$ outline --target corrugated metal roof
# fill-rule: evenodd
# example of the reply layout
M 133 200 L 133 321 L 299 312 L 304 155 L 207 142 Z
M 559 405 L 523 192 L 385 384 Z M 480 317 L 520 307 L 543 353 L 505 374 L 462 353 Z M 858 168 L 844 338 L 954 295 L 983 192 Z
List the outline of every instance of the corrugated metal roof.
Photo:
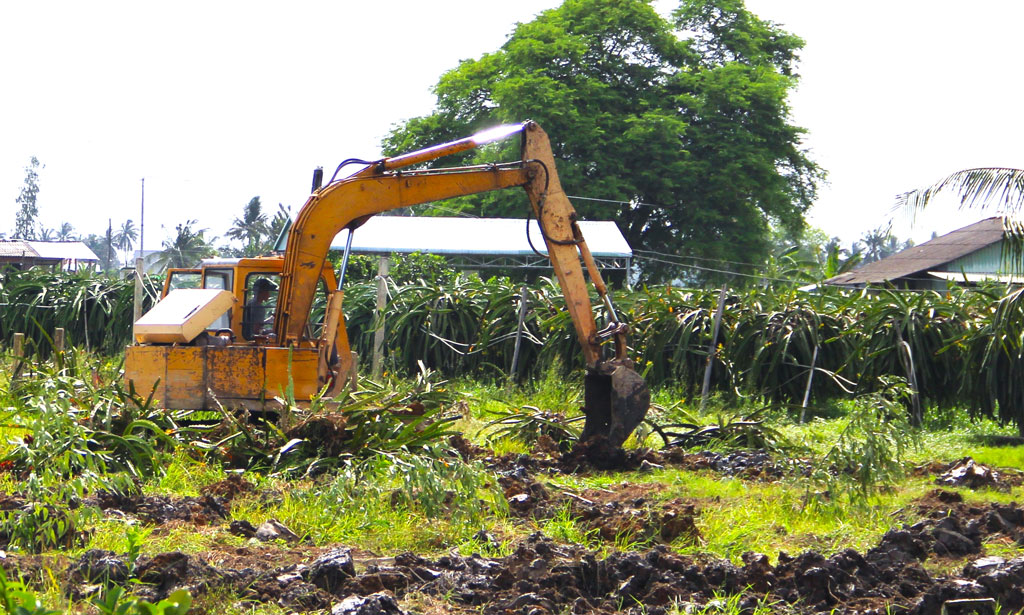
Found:
M 934 270 L 940 270 L 948 263 L 999 242 L 1004 238 L 1005 230 L 1004 219 L 1000 217 L 991 217 L 882 259 L 865 265 L 853 271 L 830 278 L 824 283 L 835 285 L 878 284 Z
M 28 241 L 28 243 L 41 258 L 51 259 L 87 261 L 99 261 L 98 257 L 87 245 L 80 241 L 58 242 Z
M 0 257 L 29 257 L 34 258 L 39 256 L 32 248 L 27 241 L 19 240 L 0 240 Z
M 526 236 L 526 219 L 375 216 L 355 231 L 352 246 L 355 253 L 410 253 L 414 252 L 455 255 L 528 255 L 533 253 Z M 594 257 L 630 258 L 633 252 L 614 221 L 580 221 L 579 226 Z M 535 220 L 530 220 L 530 237 L 534 245 L 541 253 L 546 253 L 543 239 Z M 348 233 L 342 232 L 334 240 L 332 248 L 342 250 Z M 276 249 L 285 249 L 287 235 L 284 231 Z
M 944 280 L 956 282 L 964 282 L 977 283 L 987 281 L 994 281 L 1006 284 L 1020 284 L 1024 282 L 1024 278 L 1018 275 L 1008 274 L 982 273 L 975 273 L 944 271 L 929 271 L 928 275 Z

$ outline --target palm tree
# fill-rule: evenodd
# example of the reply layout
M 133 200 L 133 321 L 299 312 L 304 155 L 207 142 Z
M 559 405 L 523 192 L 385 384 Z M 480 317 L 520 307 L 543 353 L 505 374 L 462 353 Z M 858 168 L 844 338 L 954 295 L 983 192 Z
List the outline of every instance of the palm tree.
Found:
M 197 224 L 197 220 L 190 220 L 176 226 L 176 237 L 172 240 L 164 240 L 163 249 L 157 258 L 157 264 L 163 268 L 178 267 L 191 267 L 197 264 L 200 260 L 214 255 L 216 251 L 204 236 L 206 229 L 194 230 L 193 225 Z
M 73 241 L 78 239 L 77 235 L 75 234 L 73 226 L 69 222 L 64 222 L 56 232 L 56 241 Z
M 1001 212 L 1008 213 L 1018 211 L 1024 203 L 1024 169 L 990 167 L 968 169 L 955 172 L 926 188 L 909 191 L 897 196 L 897 207 L 908 209 L 912 212 L 922 210 L 938 192 L 953 191 L 960 197 L 962 207 L 994 207 Z
M 128 219 L 123 223 L 121 227 L 114 235 L 112 241 L 115 248 L 126 253 L 126 267 L 129 266 L 129 255 L 131 250 L 138 235 L 132 220 Z
M 896 207 L 915 213 L 924 209 L 938 193 L 952 191 L 959 197 L 961 208 L 994 209 L 1003 219 L 1007 237 L 1005 258 L 1012 263 L 1020 263 L 1024 254 L 1024 221 L 1010 216 L 1021 213 L 1024 203 L 1024 169 L 996 167 L 966 169 L 956 172 L 925 188 L 913 190 L 898 195 Z
M 259 251 L 259 245 L 262 238 L 269 230 L 266 215 L 261 212 L 261 204 L 259 196 L 254 196 L 245 207 L 242 217 L 234 219 L 232 228 L 226 233 L 227 237 L 244 242 L 243 252 L 244 256 L 257 256 Z
M 81 240 L 93 251 L 98 258 L 100 267 L 103 271 L 110 271 L 120 264 L 108 258 L 112 251 L 112 245 L 110 244 L 109 235 L 105 232 L 103 235 L 89 234 Z
M 863 263 L 869 263 L 882 259 L 886 241 L 890 235 L 888 228 L 880 227 L 865 233 L 858 244 L 863 255 Z
M 272 252 L 276 246 L 276 242 L 279 236 L 291 219 L 290 208 L 286 208 L 283 204 L 279 203 L 278 210 L 268 225 L 266 238 L 260 248 L 260 253 L 266 254 Z

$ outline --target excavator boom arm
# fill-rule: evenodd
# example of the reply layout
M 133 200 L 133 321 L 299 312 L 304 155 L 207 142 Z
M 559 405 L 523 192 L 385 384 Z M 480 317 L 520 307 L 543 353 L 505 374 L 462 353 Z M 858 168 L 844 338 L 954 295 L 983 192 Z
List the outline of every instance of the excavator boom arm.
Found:
M 289 233 L 275 324 L 276 337 L 286 346 L 296 344 L 303 335 L 320 273 L 334 237 L 343 229 L 356 227 L 373 214 L 433 201 L 527 184 L 535 171 L 523 165 L 513 167 L 486 167 L 451 169 L 443 172 L 393 173 L 365 176 L 357 175 L 329 185 L 311 196 L 300 212 Z
M 354 174 L 316 191 L 302 208 L 289 233 L 274 328 L 280 346 L 295 346 L 302 342 L 318 279 L 334 237 L 343 229 L 353 230 L 374 214 L 442 199 L 519 186 L 526 190 L 575 329 L 587 367 L 584 439 L 597 435 L 606 437 L 613 445 L 620 446 L 645 416 L 649 403 L 649 391 L 625 354 L 627 326 L 616 321 L 607 292 L 577 223 L 577 214 L 561 188 L 549 139 L 539 125 L 529 122 L 517 126 L 503 127 L 490 131 L 488 137 L 499 138 L 517 133 L 521 134 L 521 159 L 512 163 L 421 171 L 403 171 L 399 169 L 473 148 L 487 141 L 480 135 L 379 161 Z M 603 331 L 597 331 L 581 257 L 612 321 Z M 602 359 L 602 341 L 615 337 L 615 358 Z M 337 348 L 338 355 L 347 355 L 349 348 Z
M 518 186 L 525 188 L 542 230 L 550 259 L 566 300 L 587 365 L 593 368 L 600 358 L 600 345 L 594 339 L 596 326 L 580 261 L 580 246 L 585 244 L 576 224 L 576 213 L 561 188 L 549 139 L 539 125 L 529 122 L 504 131 L 522 133 L 522 155 L 520 161 L 498 165 L 401 172 L 400 168 L 470 149 L 477 144 L 473 137 L 383 160 L 345 179 L 332 183 L 313 194 L 302 208 L 289 234 L 275 324 L 277 339 L 287 346 L 299 343 L 304 332 L 320 271 L 335 236 L 343 229 L 356 227 L 373 214 L 443 199 Z M 596 281 L 603 295 L 603 285 L 598 277 Z

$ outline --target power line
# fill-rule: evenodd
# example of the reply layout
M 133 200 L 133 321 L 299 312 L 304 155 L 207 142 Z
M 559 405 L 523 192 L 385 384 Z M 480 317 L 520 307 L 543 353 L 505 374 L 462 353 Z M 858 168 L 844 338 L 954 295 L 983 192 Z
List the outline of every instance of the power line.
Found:
M 634 253 L 640 253 L 651 254 L 662 257 L 671 258 L 685 259 L 697 261 L 702 261 L 752 267 L 761 267 L 764 265 L 755 263 L 712 258 L 687 255 L 685 256 L 649 250 L 634 249 Z
M 790 284 L 805 284 L 810 283 L 805 280 L 790 279 L 773 277 L 760 274 L 750 274 L 729 270 L 682 263 L 653 257 L 641 256 L 637 260 L 645 261 L 656 262 L 699 271 L 724 274 L 740 277 L 778 282 Z
M 669 206 L 647 203 L 636 201 L 627 201 L 607 199 L 569 195 L 565 195 L 571 199 L 575 199 L 601 202 L 624 205 L 628 205 L 664 209 L 668 208 Z

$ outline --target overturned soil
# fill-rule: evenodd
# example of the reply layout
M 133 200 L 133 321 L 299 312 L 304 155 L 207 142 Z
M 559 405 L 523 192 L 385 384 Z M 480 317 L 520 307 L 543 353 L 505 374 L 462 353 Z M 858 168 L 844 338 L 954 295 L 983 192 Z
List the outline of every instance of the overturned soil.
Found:
M 985 541 L 1024 547 L 1024 509 L 1014 504 L 972 504 L 944 486 L 944 474 L 999 480 L 964 462 L 934 469 L 937 487 L 905 511 L 918 521 L 892 529 L 864 554 L 851 549 L 828 555 L 810 551 L 794 555 L 745 553 L 738 565 L 718 558 L 682 556 L 666 545 L 699 541 L 699 503 L 658 497 L 663 488 L 655 483 L 629 483 L 577 492 L 549 487 L 536 479 L 536 473 L 596 471 L 598 465 L 639 469 L 669 465 L 713 471 L 762 480 L 781 472 L 764 453 L 700 454 L 631 451 L 612 454 L 604 449 L 496 458 L 463 442 L 454 442 L 462 455 L 484 459 L 494 468 L 513 517 L 534 521 L 566 513 L 594 536 L 610 544 L 644 545 L 638 549 L 602 554 L 574 544 L 559 543 L 537 532 L 525 538 L 505 557 L 447 555 L 428 559 L 409 552 L 385 559 L 337 545 L 317 548 L 303 543 L 269 521 L 258 529 L 230 519 L 232 499 L 254 488 L 237 475 L 207 487 L 199 497 L 185 498 L 99 493 L 87 502 L 110 516 L 130 518 L 155 525 L 188 523 L 251 538 L 244 546 L 193 555 L 175 552 L 144 556 L 131 563 L 125 554 L 92 549 L 55 572 L 69 595 L 81 600 L 95 594 L 107 580 L 123 584 L 134 578 L 133 593 L 154 602 L 183 587 L 195 595 L 201 613 L 204 594 L 231 591 L 250 604 L 272 603 L 292 612 L 327 612 L 365 615 L 421 612 L 464 613 L 544 615 L 550 613 L 663 613 L 670 608 L 709 605 L 724 595 L 740 595 L 740 611 L 751 612 L 757 605 L 769 605 L 777 613 L 938 614 L 946 603 L 989 613 L 995 599 L 1006 613 L 1024 608 L 1024 557 L 1010 560 L 983 555 Z M 41 558 L 8 554 L 0 563 L 7 573 L 31 578 L 45 564 Z M 11 497 L 1 507 L 10 511 L 22 504 Z M 955 571 L 939 576 L 935 569 Z

